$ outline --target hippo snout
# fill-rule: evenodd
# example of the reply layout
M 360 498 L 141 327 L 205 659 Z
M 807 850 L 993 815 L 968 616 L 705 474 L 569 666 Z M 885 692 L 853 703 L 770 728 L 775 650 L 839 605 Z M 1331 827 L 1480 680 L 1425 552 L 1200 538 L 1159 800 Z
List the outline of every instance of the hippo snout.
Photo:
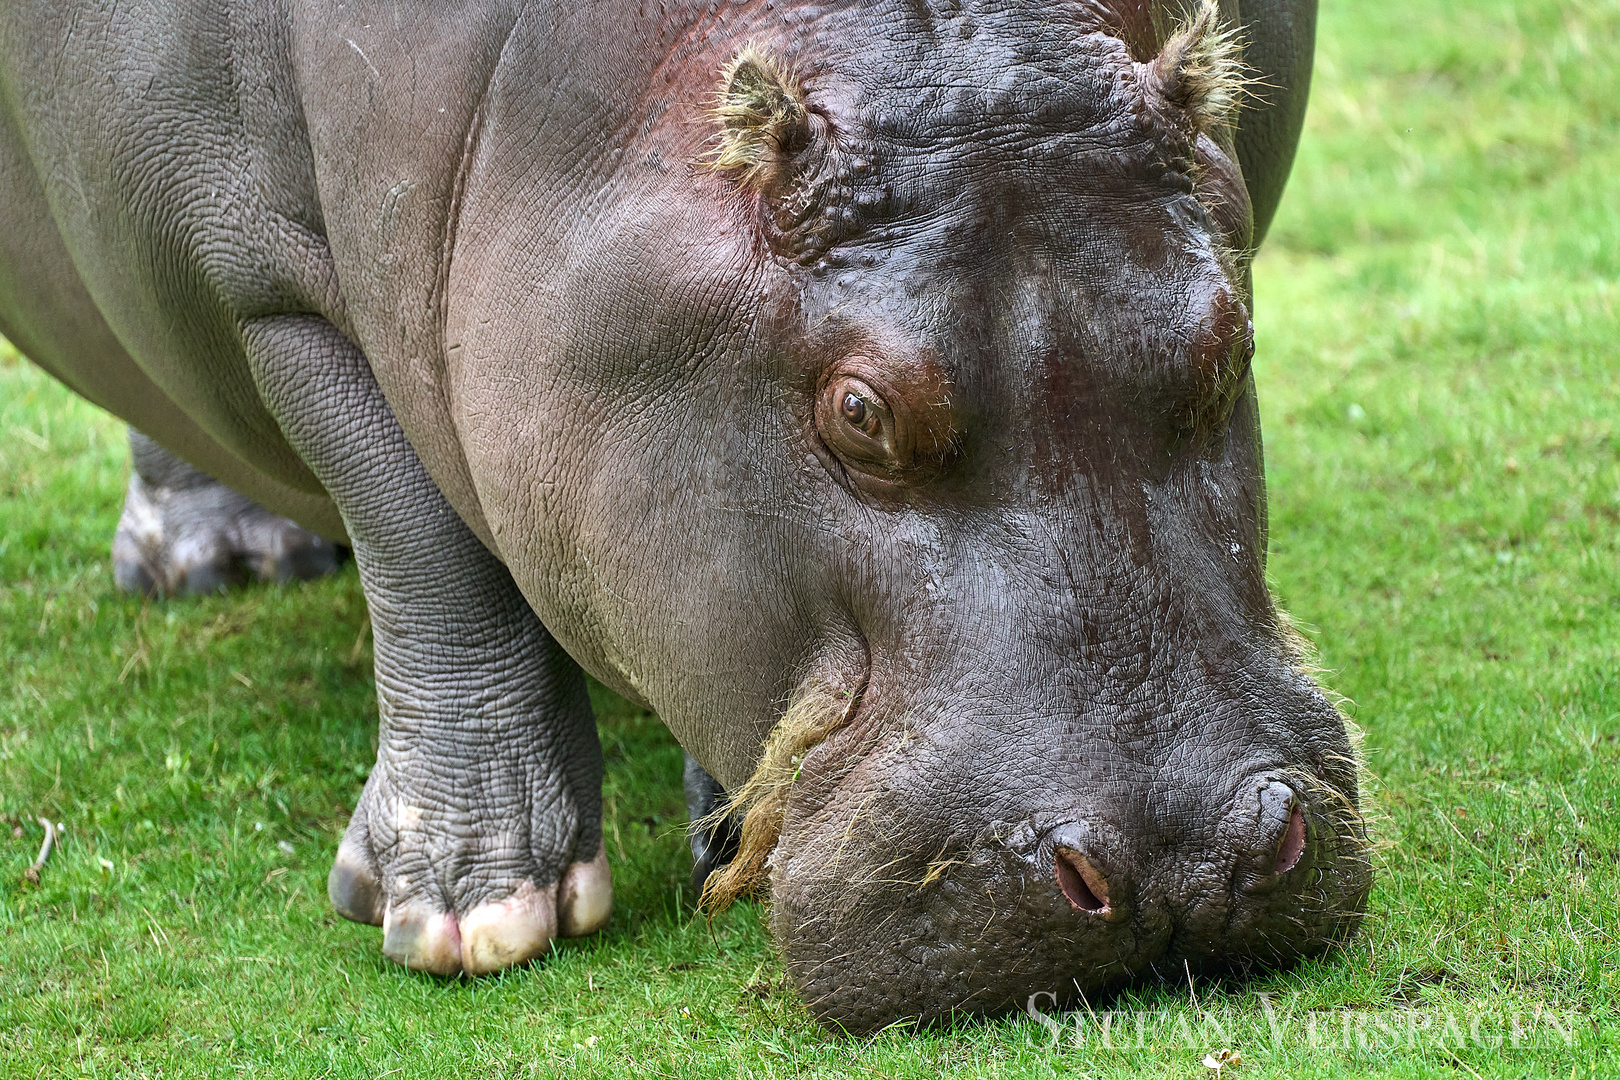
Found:
M 1195 814 L 1187 800 L 1129 800 L 1119 788 L 1110 798 L 1059 811 L 1038 811 L 1015 823 L 989 823 L 967 833 L 965 820 L 927 835 L 896 826 L 908 813 L 890 792 L 868 791 L 850 802 L 862 811 L 842 822 L 838 854 L 830 862 L 804 831 L 786 837 L 774 860 L 772 920 L 807 1005 L 830 1026 L 860 1033 L 906 1018 L 927 1021 L 957 1012 L 991 1012 L 1016 1005 L 1033 993 L 1053 993 L 1059 1001 L 1107 993 L 1133 979 L 1241 971 L 1287 964 L 1328 948 L 1355 927 L 1371 879 L 1364 835 L 1345 795 L 1323 780 L 1290 770 L 1261 770 L 1233 784 L 1216 784 Z
M 1158 850 L 1106 841 L 1107 832 L 1078 821 L 1066 821 L 1046 831 L 1044 839 L 1025 855 L 1027 879 L 1045 881 L 1071 909 L 1078 927 L 1135 923 L 1135 941 L 1160 940 L 1159 948 L 1167 952 L 1207 931 L 1210 947 L 1193 950 L 1208 960 L 1223 960 L 1220 938 L 1230 927 L 1251 925 L 1268 936 L 1288 936 L 1281 924 L 1297 924 L 1320 905 L 1311 893 L 1326 877 L 1317 860 L 1333 865 L 1342 842 L 1359 852 L 1359 838 L 1341 836 L 1343 823 L 1330 822 L 1326 809 L 1312 810 L 1307 798 L 1286 781 L 1264 773 L 1240 785 L 1212 845 L 1201 850 L 1198 841 L 1169 843 Z M 1275 955 L 1255 959 L 1282 960 L 1289 956 L 1287 948 Z M 1245 960 L 1252 950 L 1240 949 Z
M 1250 893 L 1270 891 L 1282 883 L 1285 876 L 1309 863 L 1309 831 L 1302 799 L 1284 783 L 1272 782 L 1259 791 L 1259 814 L 1248 806 L 1234 806 L 1233 815 L 1247 819 L 1252 826 L 1241 840 L 1229 844 L 1225 859 L 1233 864 L 1235 890 Z M 1130 871 L 1097 850 L 1085 829 L 1068 823 L 1051 832 L 1053 876 L 1061 893 L 1077 911 L 1117 920 L 1126 916 L 1134 888 Z M 1207 858 L 1212 865 L 1224 861 L 1220 849 Z
M 1185 895 L 1177 946 L 1192 965 L 1217 970 L 1281 964 L 1320 952 L 1355 928 L 1370 886 L 1371 872 L 1364 824 L 1354 804 L 1340 790 L 1312 776 L 1264 772 L 1240 784 L 1230 810 L 1217 831 L 1216 849 L 1223 854 L 1209 873 L 1189 875 L 1180 887 Z

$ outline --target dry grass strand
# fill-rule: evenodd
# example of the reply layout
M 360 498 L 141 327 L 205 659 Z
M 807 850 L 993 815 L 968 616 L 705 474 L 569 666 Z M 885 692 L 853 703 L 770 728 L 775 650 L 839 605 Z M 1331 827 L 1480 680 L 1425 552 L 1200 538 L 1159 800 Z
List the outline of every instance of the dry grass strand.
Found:
M 801 695 L 784 713 L 766 741 L 761 760 L 753 774 L 724 807 L 690 825 L 695 829 L 711 829 L 727 818 L 743 813 L 738 851 L 733 860 L 709 876 L 699 903 L 712 914 L 723 911 L 742 896 L 762 893 L 768 885 L 768 860 L 780 837 L 790 790 L 806 755 L 831 734 L 849 722 L 859 698 L 818 686 Z

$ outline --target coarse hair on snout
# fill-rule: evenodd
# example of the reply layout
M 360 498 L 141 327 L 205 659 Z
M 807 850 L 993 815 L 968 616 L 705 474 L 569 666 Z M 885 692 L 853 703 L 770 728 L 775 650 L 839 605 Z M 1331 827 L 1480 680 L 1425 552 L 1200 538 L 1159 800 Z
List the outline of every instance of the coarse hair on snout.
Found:
M 907 718 L 855 734 L 839 746 L 834 757 L 805 771 L 805 759 L 830 737 L 849 727 L 862 695 L 815 685 L 797 696 L 769 735 L 757 770 L 726 805 L 690 824 L 693 830 L 710 830 L 741 816 L 739 850 L 732 861 L 709 877 L 699 904 L 713 916 L 744 896 L 769 897 L 773 858 L 786 822 L 787 804 L 796 784 L 808 788 L 811 799 L 830 790 L 856 766 L 881 768 L 905 752 L 916 731 Z M 820 907 L 807 924 L 878 925 L 898 906 L 890 902 L 895 895 L 925 890 L 942 880 L 980 846 L 999 839 L 999 835 L 941 837 L 923 831 L 898 808 L 891 787 L 880 785 L 853 792 L 849 816 L 813 850 L 794 851 L 798 875 L 821 896 L 838 895 L 840 903 Z
M 1351 713 L 1352 701 L 1330 686 L 1323 677 L 1329 673 L 1321 664 L 1315 643 L 1300 630 L 1297 623 L 1273 594 L 1272 602 L 1275 624 L 1285 659 L 1296 673 L 1311 681 L 1339 716 L 1344 726 L 1348 747 L 1345 755 L 1335 755 L 1323 764 L 1336 764 L 1355 777 L 1356 798 L 1315 777 L 1304 777 L 1305 793 L 1329 811 L 1331 819 L 1347 833 L 1356 837 L 1371 855 L 1382 852 L 1391 846 L 1380 826 L 1385 817 L 1376 811 L 1374 795 L 1380 781 L 1367 764 L 1364 732 Z
M 710 875 L 699 901 L 710 913 L 720 913 L 742 896 L 763 893 L 768 883 L 768 860 L 781 835 L 790 789 L 807 754 L 830 735 L 849 722 L 859 702 L 859 694 L 842 693 L 817 683 L 799 694 L 786 709 L 766 740 L 761 759 L 753 774 L 725 805 L 689 825 L 694 830 L 710 830 L 741 814 L 739 848 L 733 860 Z

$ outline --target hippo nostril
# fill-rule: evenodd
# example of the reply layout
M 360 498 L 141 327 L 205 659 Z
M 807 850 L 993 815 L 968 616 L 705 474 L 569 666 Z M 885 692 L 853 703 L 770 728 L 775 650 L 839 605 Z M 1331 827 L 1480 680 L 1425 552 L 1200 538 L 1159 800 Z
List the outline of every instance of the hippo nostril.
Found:
M 1299 862 L 1305 848 L 1306 836 L 1306 827 L 1301 805 L 1296 801 L 1293 806 L 1287 827 L 1278 846 L 1275 862 L 1275 873 L 1282 874 L 1294 868 Z
M 1068 849 L 1060 848 L 1056 850 L 1055 871 L 1060 890 L 1075 908 L 1098 914 L 1106 913 L 1109 909 L 1107 880 L 1081 854 Z

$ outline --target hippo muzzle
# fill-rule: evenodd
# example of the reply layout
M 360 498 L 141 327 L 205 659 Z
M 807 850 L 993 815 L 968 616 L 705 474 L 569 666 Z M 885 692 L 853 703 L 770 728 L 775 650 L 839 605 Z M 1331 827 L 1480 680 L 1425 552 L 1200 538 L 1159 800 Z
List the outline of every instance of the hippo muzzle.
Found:
M 1005 623 L 998 633 L 971 634 L 973 663 L 959 667 L 930 656 L 927 688 L 907 688 L 906 679 L 926 673 L 880 650 L 850 721 L 801 758 L 769 866 L 770 921 L 804 1001 L 829 1025 L 858 1034 L 903 1019 L 927 1020 L 1020 1006 L 1035 992 L 1072 1002 L 1144 976 L 1184 981 L 1189 975 L 1276 967 L 1325 950 L 1355 929 L 1371 880 L 1366 833 L 1358 811 L 1357 759 L 1338 715 L 1288 654 L 1180 637 L 1168 627 L 1154 637 L 1166 650 L 1140 657 L 1137 671 L 1095 640 L 1039 641 Z

